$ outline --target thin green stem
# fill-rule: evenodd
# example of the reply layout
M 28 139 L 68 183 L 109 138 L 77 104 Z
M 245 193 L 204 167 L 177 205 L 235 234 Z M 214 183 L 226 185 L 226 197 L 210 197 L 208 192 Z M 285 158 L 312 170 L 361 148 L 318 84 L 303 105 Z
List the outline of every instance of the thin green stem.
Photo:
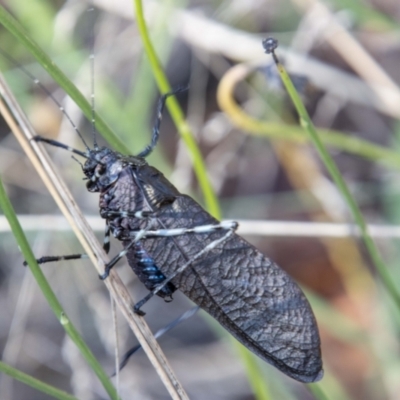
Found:
M 374 242 L 368 233 L 366 222 L 361 211 L 358 206 L 341 174 L 334 161 L 327 150 L 309 116 L 307 111 L 300 98 L 288 74 L 283 66 L 279 61 L 274 53 L 272 53 L 278 69 L 280 76 L 291 99 L 299 115 L 300 124 L 308 134 L 325 166 L 339 190 L 342 194 L 353 216 L 355 223 L 359 226 L 363 240 L 370 255 L 375 265 L 381 280 L 400 310 L 400 295 L 388 271 Z
M 0 372 L 8 375 L 13 378 L 34 388 L 55 398 L 62 400 L 78 400 L 76 397 L 43 382 L 12 367 L 1 361 L 0 362 Z
M 169 104 L 167 103 L 171 116 L 175 123 L 180 134 L 188 149 L 191 156 L 195 172 L 204 196 L 207 209 L 214 217 L 221 219 L 221 214 L 218 201 L 212 188 L 206 173 L 206 169 L 201 154 L 195 141 L 185 120 L 182 112 L 176 99 L 172 97 L 168 100 Z M 145 50 L 152 68 L 155 79 L 161 92 L 165 93 L 172 91 L 160 62 L 151 43 L 143 13 L 142 3 L 141 0 L 134 0 L 134 4 L 136 11 L 137 22 Z M 242 345 L 237 344 L 238 350 L 246 367 L 250 383 L 255 394 L 259 400 L 265 400 L 269 399 L 268 389 L 265 386 L 265 382 L 253 356 L 247 351 L 244 352 Z
M 317 399 L 322 400 L 328 400 L 331 398 L 329 397 L 328 397 L 320 384 L 316 383 L 312 384 L 309 384 L 307 385 L 309 389 L 314 395 Z
M 117 394 L 107 375 L 86 344 L 83 339 L 68 318 L 41 270 L 38 265 L 24 233 L 19 223 L 12 205 L 7 195 L 0 177 L 0 207 L 3 211 L 9 223 L 14 236 L 23 255 L 32 273 L 49 305 L 68 335 L 78 348 L 80 352 L 95 373 L 96 373 L 104 388 L 112 399 L 117 400 L 118 398 Z
M 172 97 L 167 100 L 167 105 L 172 118 L 188 150 L 192 160 L 195 173 L 204 196 L 206 207 L 213 216 L 219 219 L 221 218 L 221 214 L 217 198 L 208 178 L 202 156 L 188 125 L 185 120 L 183 113 L 176 99 Z M 156 81 L 161 93 L 171 92 L 171 88 L 150 39 L 148 31 L 144 17 L 142 4 L 141 0 L 134 0 L 134 5 L 136 12 L 137 23 L 145 51 L 150 63 Z
M 254 71 L 254 66 L 243 64 L 238 64 L 230 69 L 222 78 L 218 86 L 217 97 L 219 106 L 229 117 L 233 122 L 235 126 L 247 133 L 266 137 L 292 141 L 299 143 L 306 143 L 312 139 L 306 134 L 301 126 L 289 125 L 278 122 L 259 120 L 247 113 L 247 111 L 239 106 L 235 99 L 235 87 Z M 347 133 L 325 129 L 319 129 L 318 132 L 323 143 L 334 148 L 346 151 L 379 163 L 384 166 L 398 169 L 400 166 L 400 154 L 392 149 L 381 146 Z
M 238 351 L 246 369 L 247 378 L 250 384 L 254 394 L 257 400 L 271 400 L 272 398 L 268 387 L 265 382 L 265 379 L 257 363 L 256 357 L 245 347 L 241 344 L 236 341 L 234 343 L 237 350 Z

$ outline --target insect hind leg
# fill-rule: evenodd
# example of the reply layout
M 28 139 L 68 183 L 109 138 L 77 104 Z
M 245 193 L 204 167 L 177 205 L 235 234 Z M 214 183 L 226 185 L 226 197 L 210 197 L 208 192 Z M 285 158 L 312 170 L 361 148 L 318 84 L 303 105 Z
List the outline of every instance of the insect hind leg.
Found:
M 218 224 L 200 225 L 195 227 L 189 228 L 165 229 L 152 230 L 148 229 L 145 230 L 143 237 L 155 237 L 178 236 L 191 233 L 210 233 L 216 230 L 236 230 L 238 226 L 237 221 L 223 221 Z M 159 212 L 147 211 L 138 211 L 134 212 L 128 211 L 120 211 L 109 211 L 104 213 L 103 217 L 108 218 L 117 216 L 124 218 L 130 218 L 147 219 L 156 218 L 159 216 Z M 131 237 L 135 237 L 138 233 L 144 231 L 131 231 L 130 234 Z
M 194 261 L 226 240 L 235 232 L 238 226 L 237 222 L 233 221 L 224 221 L 217 224 L 202 225 L 190 228 L 166 229 L 160 229 L 156 230 L 144 229 L 140 231 L 133 231 L 129 234 L 132 238 L 131 242 L 106 266 L 104 274 L 99 277 L 103 280 L 108 277 L 110 271 L 117 262 L 128 253 L 132 246 L 142 238 L 155 237 L 167 237 L 178 236 L 193 233 L 197 234 L 204 233 L 211 233 L 218 230 L 227 230 L 227 233 L 222 237 L 214 241 L 208 245 L 194 257 L 177 270 L 172 276 L 164 279 L 164 275 L 161 282 L 154 287 L 154 289 L 148 288 L 150 291 L 148 295 L 137 303 L 134 307 L 134 312 L 142 316 L 146 315 L 140 308 L 151 298 L 156 294 L 158 294 L 165 299 L 169 296 L 161 294 L 172 284 L 171 280 L 189 266 Z M 126 211 L 113 211 L 111 210 L 102 216 L 106 218 L 117 216 L 127 218 L 133 218 L 146 219 L 157 218 L 157 212 L 139 211 L 140 212 Z M 159 278 L 155 274 L 153 278 Z M 154 268 L 159 268 L 154 265 Z
M 178 236 L 193 233 L 210 233 L 217 230 L 222 230 L 235 231 L 238 226 L 237 222 L 233 221 L 224 221 L 218 224 L 202 225 L 190 228 L 163 229 L 153 230 L 147 230 L 144 235 L 144 237 L 159 237 Z M 138 231 L 133 231 L 129 234 L 133 235 L 137 235 Z
M 238 224 L 235 222 L 229 222 L 230 227 L 225 226 L 226 223 L 211 225 L 212 229 L 208 231 L 205 230 L 205 227 L 210 227 L 210 225 L 206 226 L 202 226 L 194 228 L 188 229 L 189 233 L 190 232 L 202 233 L 211 232 L 216 229 L 222 229 L 220 228 L 228 229 L 225 235 L 217 239 L 210 243 L 206 246 L 197 254 L 185 263 L 153 290 L 148 293 L 144 298 L 135 304 L 134 308 L 134 312 L 142 316 L 146 314 L 141 310 L 141 307 L 168 284 L 173 279 L 179 274 L 183 272 L 187 267 L 200 258 L 208 252 L 214 249 L 219 245 L 227 241 L 233 234 L 237 228 Z M 173 235 L 166 235 L 169 236 L 175 236 Z M 150 231 L 145 234 L 147 235 Z M 218 228 L 214 227 L 218 226 Z
M 200 308 L 199 306 L 195 306 L 184 313 L 164 327 L 158 330 L 154 335 L 155 339 L 159 338 L 181 323 L 187 320 L 193 316 L 198 312 Z M 139 350 L 142 346 L 139 344 L 126 352 L 121 361 L 118 368 L 118 371 L 121 371 L 127 364 L 131 356 Z M 111 376 L 115 376 L 117 372 L 114 372 Z

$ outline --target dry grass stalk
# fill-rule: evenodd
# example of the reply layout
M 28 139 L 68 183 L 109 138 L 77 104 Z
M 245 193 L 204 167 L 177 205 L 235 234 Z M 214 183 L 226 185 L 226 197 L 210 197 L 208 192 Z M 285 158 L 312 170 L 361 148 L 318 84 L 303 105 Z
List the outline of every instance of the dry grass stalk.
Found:
M 0 111 L 43 181 L 65 217 L 68 221 L 77 237 L 99 273 L 103 273 L 105 265 L 110 261 L 87 222 L 80 211 L 67 187 L 60 176 L 43 146 L 31 140 L 35 135 L 34 131 L 1 75 L 0 76 Z M 144 319 L 133 312 L 133 302 L 129 293 L 116 272 L 112 270 L 108 279 L 104 281 L 118 306 L 165 386 L 173 399 L 188 399 L 183 387 L 177 379 L 168 362 Z

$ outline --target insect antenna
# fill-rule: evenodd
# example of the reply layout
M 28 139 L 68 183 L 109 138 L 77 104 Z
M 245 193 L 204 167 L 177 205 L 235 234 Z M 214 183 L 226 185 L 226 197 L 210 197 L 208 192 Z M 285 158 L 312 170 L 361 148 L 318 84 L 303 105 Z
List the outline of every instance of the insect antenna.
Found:
M 189 86 L 178 86 L 173 90 L 161 96 L 158 103 L 156 120 L 153 127 L 152 134 L 151 143 L 141 152 L 136 156 L 144 158 L 148 156 L 153 150 L 157 144 L 159 137 L 160 131 L 160 127 L 162 119 L 163 111 L 165 107 L 166 101 L 168 97 L 184 91 L 188 90 Z
M 91 15 L 92 21 L 90 25 L 92 30 L 91 35 L 91 41 L 90 66 L 91 98 L 91 117 L 92 131 L 93 145 L 96 150 L 99 148 L 97 142 L 97 135 L 95 123 L 96 123 L 95 106 L 95 82 L 94 78 L 95 62 L 94 64 L 95 58 L 95 54 L 94 49 L 95 45 L 94 24 L 95 20 L 94 7 L 91 7 L 86 11 L 93 14 Z
M 69 146 L 55 140 L 46 138 L 38 135 L 34 137 L 31 139 L 37 142 L 44 142 L 55 147 L 58 147 L 66 150 L 79 155 L 85 158 L 91 158 L 90 155 L 85 152 L 75 149 Z M 87 151 L 90 151 L 89 147 Z
M 90 149 L 83 137 L 83 136 L 78 128 L 67 113 L 64 108 L 61 104 L 49 90 L 27 69 L 16 61 L 9 55 L 0 48 L 0 54 L 12 64 L 14 65 L 33 81 L 33 83 L 39 87 L 45 93 L 49 96 L 58 107 L 59 109 L 67 119 L 72 127 L 78 135 L 86 148 L 89 152 Z M 56 147 L 61 147 L 60 145 Z M 75 153 L 80 154 L 75 151 Z M 56 144 L 51 144 L 54 145 Z

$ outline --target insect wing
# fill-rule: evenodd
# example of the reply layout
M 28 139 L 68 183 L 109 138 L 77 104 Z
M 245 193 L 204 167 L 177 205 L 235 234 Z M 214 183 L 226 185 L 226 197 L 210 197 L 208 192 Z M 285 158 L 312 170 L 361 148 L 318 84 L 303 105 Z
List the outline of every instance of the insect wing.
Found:
M 323 375 L 320 348 L 320 341 L 316 322 L 309 303 L 298 286 L 286 273 L 254 247 L 238 235 L 233 236 L 196 260 L 184 271 L 172 280 L 173 284 L 192 300 L 216 319 L 235 337 L 248 348 L 263 359 L 293 378 L 303 382 L 312 382 L 320 379 Z M 181 236 L 148 238 L 144 240 L 144 246 L 162 272 L 168 277 L 180 266 L 190 260 L 206 246 L 227 233 L 223 229 L 209 233 L 188 233 Z M 219 223 L 189 196 L 179 195 L 173 203 L 163 208 L 162 214 L 158 219 L 159 229 L 187 228 Z

